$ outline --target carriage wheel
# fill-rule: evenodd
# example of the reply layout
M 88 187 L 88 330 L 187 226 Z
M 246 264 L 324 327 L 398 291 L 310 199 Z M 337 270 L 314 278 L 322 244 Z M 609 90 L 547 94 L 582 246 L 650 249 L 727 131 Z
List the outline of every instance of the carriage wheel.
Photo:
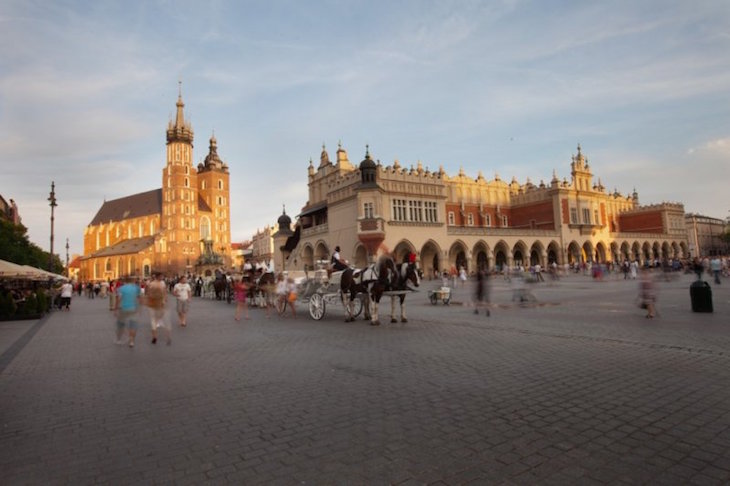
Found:
M 353 301 L 353 317 L 358 317 L 361 313 L 363 309 L 363 299 L 362 297 L 358 295 Z
M 315 293 L 310 297 L 309 304 L 309 312 L 312 319 L 317 320 L 321 320 L 325 313 L 325 302 L 321 294 Z

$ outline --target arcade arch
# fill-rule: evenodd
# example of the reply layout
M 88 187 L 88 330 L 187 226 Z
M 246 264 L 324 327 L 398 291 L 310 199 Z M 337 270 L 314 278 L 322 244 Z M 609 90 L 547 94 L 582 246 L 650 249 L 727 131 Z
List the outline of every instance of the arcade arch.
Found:
M 543 253 L 545 252 L 544 247 L 539 240 L 534 242 L 530 250 L 530 265 L 533 266 L 539 263 L 542 267 L 546 267 L 546 263 L 543 258 Z
M 428 240 L 423 246 L 420 253 L 420 258 L 421 268 L 426 276 L 434 275 L 435 276 L 443 270 L 440 259 L 441 250 L 437 243 L 432 240 Z
M 560 246 L 557 242 L 551 241 L 547 248 L 547 263 L 551 265 L 554 261 L 557 264 L 562 264 L 560 256 L 561 255 Z
M 529 263 L 528 256 L 527 246 L 522 240 L 516 242 L 512 249 L 513 261 L 514 266 L 520 265 L 524 267 Z
M 460 240 L 456 240 L 452 245 L 449 251 L 449 265 L 455 267 L 457 270 L 463 266 L 468 272 L 469 270 L 467 258 L 467 246 Z
M 509 266 L 511 263 L 511 253 L 508 246 L 504 240 L 501 240 L 494 246 L 495 267 L 502 271 L 505 266 Z
M 475 269 L 480 269 L 489 270 L 489 250 L 487 244 L 482 240 L 477 242 L 472 250 L 472 253 L 475 264 Z

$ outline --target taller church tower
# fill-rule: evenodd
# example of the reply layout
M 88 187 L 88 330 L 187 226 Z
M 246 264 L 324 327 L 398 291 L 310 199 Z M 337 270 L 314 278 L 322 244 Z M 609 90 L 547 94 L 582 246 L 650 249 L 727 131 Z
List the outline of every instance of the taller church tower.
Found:
M 185 120 L 180 87 L 175 120 L 169 122 L 167 132 L 166 166 L 163 170 L 162 185 L 162 200 L 161 233 L 158 245 L 160 256 L 159 262 L 164 272 L 174 272 L 191 271 L 199 254 L 199 238 L 196 226 L 198 207 L 197 189 L 198 185 L 198 176 L 193 167 L 193 132 L 190 122 Z

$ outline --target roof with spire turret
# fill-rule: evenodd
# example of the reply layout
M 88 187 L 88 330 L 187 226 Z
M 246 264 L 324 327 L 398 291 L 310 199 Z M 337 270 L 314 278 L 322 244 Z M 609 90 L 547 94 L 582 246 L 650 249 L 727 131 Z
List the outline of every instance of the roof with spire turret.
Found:
M 179 93 L 176 105 L 176 115 L 174 123 L 171 119 L 168 125 L 167 134 L 167 143 L 169 144 L 173 142 L 183 142 L 193 144 L 194 133 L 190 122 L 185 120 L 184 113 L 184 103 L 182 99 L 181 88 L 181 82 L 179 82 Z
M 209 148 L 209 152 L 204 160 L 203 165 L 198 167 L 199 171 L 210 170 L 217 170 L 227 172 L 228 168 L 227 164 L 220 158 L 217 152 L 217 140 L 214 134 L 210 138 Z

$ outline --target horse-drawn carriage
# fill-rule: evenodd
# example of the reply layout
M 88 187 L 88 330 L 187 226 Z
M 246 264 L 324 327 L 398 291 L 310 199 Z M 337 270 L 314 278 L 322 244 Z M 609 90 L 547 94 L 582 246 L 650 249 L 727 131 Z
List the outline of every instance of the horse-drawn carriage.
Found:
M 329 277 L 325 268 L 319 268 L 314 273 L 313 278 L 305 278 L 302 282 L 297 285 L 297 300 L 307 306 L 311 319 L 320 320 L 325 316 L 327 306 L 337 305 L 344 302 L 343 294 L 341 288 L 341 278 L 344 271 L 333 272 Z M 363 307 L 363 302 L 364 296 L 358 292 L 352 302 L 352 308 L 350 313 L 354 318 L 361 314 Z
M 397 322 L 395 315 L 396 301 L 400 302 L 401 322 L 407 322 L 405 307 L 405 296 L 413 290 L 409 285 L 419 286 L 420 278 L 414 264 L 405 262 L 397 266 L 392 258 L 386 256 L 380 258 L 377 262 L 361 270 L 350 268 L 329 274 L 323 267 L 329 262 L 319 262 L 313 278 L 306 278 L 298 287 L 298 300 L 308 306 L 310 316 L 317 321 L 323 318 L 327 307 L 341 302 L 347 313 L 346 322 L 354 321 L 365 308 L 365 318 L 370 320 L 372 325 L 379 325 L 378 306 L 382 297 L 391 297 L 391 322 Z

